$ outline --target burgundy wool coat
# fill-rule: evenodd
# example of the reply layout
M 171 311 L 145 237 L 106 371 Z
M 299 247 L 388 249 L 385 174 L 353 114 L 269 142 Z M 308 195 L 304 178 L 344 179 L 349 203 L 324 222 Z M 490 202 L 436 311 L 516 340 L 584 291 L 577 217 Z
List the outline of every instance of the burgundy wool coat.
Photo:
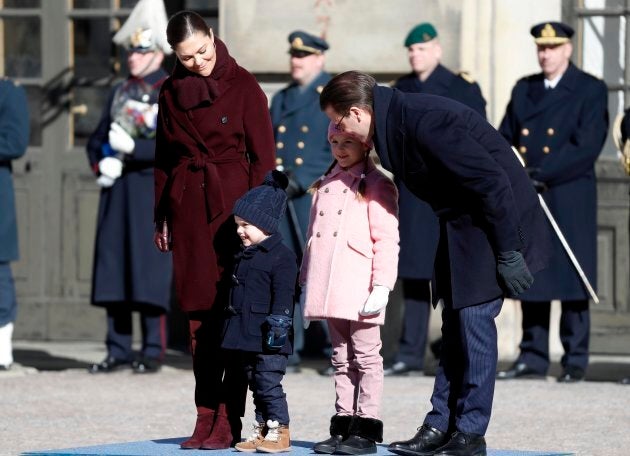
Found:
M 254 77 L 231 57 L 222 41 L 215 39 L 217 60 L 211 76 L 203 77 L 189 72 L 178 61 L 171 77 L 164 82 L 160 95 L 155 158 L 155 223 L 167 220 L 171 233 L 175 282 L 178 299 L 183 312 L 209 310 L 215 304 L 226 305 L 230 282 L 224 271 L 231 271 L 234 255 L 238 252 L 240 243 L 232 215 L 233 203 L 249 189 L 260 184 L 265 174 L 275 166 L 275 150 L 273 133 L 266 97 Z

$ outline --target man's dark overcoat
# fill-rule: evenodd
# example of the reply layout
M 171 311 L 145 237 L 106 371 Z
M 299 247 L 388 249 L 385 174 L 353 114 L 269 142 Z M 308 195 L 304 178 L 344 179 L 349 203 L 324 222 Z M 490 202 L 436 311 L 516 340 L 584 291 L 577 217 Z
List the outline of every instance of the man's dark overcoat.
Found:
M 420 279 L 429 280 L 433 277 L 434 267 L 434 259 L 439 237 L 439 225 L 431 207 L 425 202 L 415 197 L 398 178 L 394 178 L 399 189 L 400 253 L 399 257 L 398 276 L 407 279 Z M 404 92 L 413 93 L 423 93 L 442 96 L 458 101 L 472 108 L 485 118 L 486 114 L 485 110 L 486 102 L 477 83 L 468 81 L 461 76 L 454 73 L 442 65 L 438 65 L 425 81 L 421 81 L 414 72 L 404 75 L 396 81 L 394 87 Z
M 549 241 L 549 232 L 535 192 L 528 177 L 508 144 L 486 120 L 473 110 L 459 103 L 443 97 L 421 94 L 406 94 L 396 89 L 377 86 L 374 89 L 375 147 L 385 167 L 397 175 L 414 194 L 430 204 L 440 220 L 440 241 L 436 263 L 437 297 L 443 297 L 457 309 L 490 301 L 504 295 L 496 271 L 496 253 L 521 249 L 532 274 L 546 266 Z
M 543 73 L 525 77 L 518 81 L 512 92 L 512 96 L 499 130 L 511 145 L 515 146 L 532 172 L 533 178 L 544 183 L 547 187 L 543 197 L 592 286 L 596 288 L 597 256 L 597 197 L 594 165 L 601 151 L 606 138 L 608 129 L 607 90 L 605 83 L 570 64 L 555 89 L 545 90 Z M 535 277 L 534 286 L 520 297 L 524 301 L 573 300 L 589 299 L 589 295 L 558 238 L 554 235 L 551 261 L 549 267 Z
M 140 303 L 155 306 L 165 310 L 169 309 L 172 284 L 172 261 L 170 255 L 162 255 L 153 244 L 154 227 L 152 221 L 154 194 L 153 166 L 154 162 L 155 140 L 148 138 L 134 138 L 135 146 L 132 154 L 125 156 L 123 173 L 111 187 L 101 189 L 97 219 L 97 230 L 95 242 L 91 302 L 98 306 L 108 306 L 114 303 L 125 305 Z M 130 77 L 112 89 L 98 125 L 90 137 L 86 148 L 89 164 L 97 172 L 99 161 L 104 157 L 102 147 L 107 142 L 112 119 L 111 108 L 115 94 L 120 90 L 133 91 L 133 85 L 140 84 L 154 88 L 149 100 L 141 100 L 150 104 L 156 104 L 160 86 L 168 74 L 162 68 L 141 79 Z
M 164 83 L 160 96 L 156 150 L 155 184 L 156 222 L 168 220 L 172 234 L 175 283 L 182 311 L 209 310 L 218 299 L 226 303 L 230 282 L 225 280 L 224 270 L 231 271 L 234 256 L 238 251 L 240 243 L 231 212 L 235 201 L 249 189 L 261 183 L 266 173 L 273 168 L 275 159 L 273 134 L 266 97 L 253 75 L 238 65 L 229 54 L 223 42 L 215 37 L 217 61 L 210 77 L 201 77 L 186 70 L 181 64 L 177 63 L 172 76 Z
M 295 288 L 298 269 L 296 256 L 282 241 L 282 235 L 276 233 L 259 244 L 249 247 L 237 255 L 237 262 L 233 276 L 233 285 L 230 297 L 230 304 L 234 314 L 226 318 L 222 347 L 228 349 L 270 354 L 264 347 L 264 337 L 266 333 L 265 318 L 271 314 L 289 318 L 293 318 Z M 288 355 L 292 353 L 292 330 L 291 335 L 279 353 Z

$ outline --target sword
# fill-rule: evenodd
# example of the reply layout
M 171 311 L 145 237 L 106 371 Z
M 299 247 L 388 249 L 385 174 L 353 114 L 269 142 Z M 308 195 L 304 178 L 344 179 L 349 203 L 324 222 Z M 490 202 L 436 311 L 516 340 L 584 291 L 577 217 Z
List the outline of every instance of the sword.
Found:
M 287 208 L 294 234 L 295 235 L 300 246 L 300 249 L 303 255 L 304 252 L 304 247 L 305 243 L 304 238 L 301 231 L 298 218 L 295 209 L 293 201 L 289 198 L 287 201 Z
M 541 194 L 537 194 L 540 204 L 555 233 L 560 241 L 571 262 L 578 274 L 583 284 L 586 288 L 592 299 L 597 305 L 600 302 L 594 290 L 579 263 L 551 212 Z M 525 167 L 525 163 L 513 145 L 512 149 L 522 166 Z

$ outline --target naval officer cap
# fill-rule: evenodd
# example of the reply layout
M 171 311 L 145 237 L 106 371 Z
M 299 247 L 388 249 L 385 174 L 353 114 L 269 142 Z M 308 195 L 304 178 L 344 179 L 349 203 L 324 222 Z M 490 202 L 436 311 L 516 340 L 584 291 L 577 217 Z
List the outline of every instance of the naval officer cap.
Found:
M 290 44 L 289 52 L 292 56 L 303 57 L 312 54 L 322 54 L 329 49 L 328 43 L 322 38 L 300 30 L 289 33 L 288 40 Z
M 539 45 L 557 45 L 569 42 L 575 31 L 569 26 L 560 22 L 545 22 L 533 26 L 530 31 L 530 33 L 534 38 L 535 43 Z
M 160 51 L 166 54 L 170 54 L 173 51 L 167 41 L 166 30 L 168 21 L 163 0 L 139 0 L 126 21 L 114 36 L 113 41 L 130 52 L 148 53 L 149 52 Z
M 405 48 L 417 43 L 422 43 L 430 41 L 437 37 L 437 32 L 434 26 L 430 23 L 425 22 L 417 25 L 410 31 L 405 40 L 404 44 Z

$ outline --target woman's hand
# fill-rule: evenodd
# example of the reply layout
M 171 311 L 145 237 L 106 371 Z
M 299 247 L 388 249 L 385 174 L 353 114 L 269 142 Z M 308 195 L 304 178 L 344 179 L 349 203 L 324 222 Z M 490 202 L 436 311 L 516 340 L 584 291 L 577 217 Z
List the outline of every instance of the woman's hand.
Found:
M 158 249 L 162 252 L 167 252 L 171 250 L 171 246 L 169 241 L 170 231 L 166 220 L 156 225 L 156 229 L 154 235 L 154 242 Z

